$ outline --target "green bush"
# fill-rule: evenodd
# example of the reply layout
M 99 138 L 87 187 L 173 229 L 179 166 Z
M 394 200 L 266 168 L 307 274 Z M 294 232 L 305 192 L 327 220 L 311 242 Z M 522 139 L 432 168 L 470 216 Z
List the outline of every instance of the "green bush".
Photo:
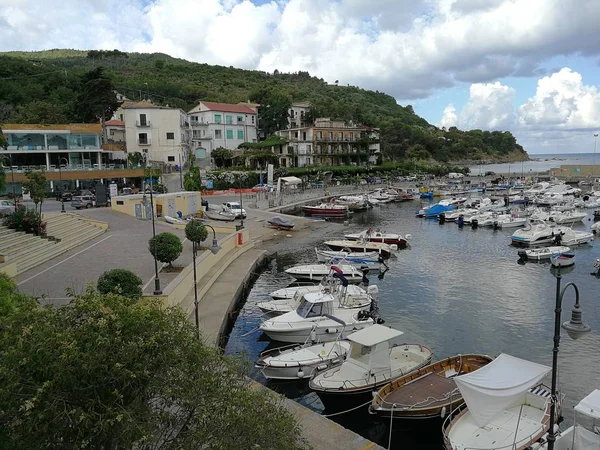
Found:
M 110 294 L 108 293 L 119 294 L 131 298 L 138 298 L 142 296 L 142 290 L 141 288 L 142 282 L 141 278 L 131 271 L 126 269 L 112 269 L 114 270 L 105 271 L 99 278 L 97 282 L 97 290 L 102 294 Z
M 46 223 L 38 212 L 32 210 L 28 210 L 24 207 L 19 207 L 12 213 L 3 219 L 3 224 L 6 226 L 17 231 L 24 232 L 44 237 L 46 236 Z
M 180 239 L 172 233 L 164 232 L 157 235 L 149 240 L 149 252 L 154 255 L 158 261 L 165 263 L 172 267 L 172 262 L 176 260 L 184 249 Z
M 186 225 L 185 230 L 185 234 L 187 239 L 197 244 L 201 242 L 205 241 L 208 236 L 208 231 L 206 226 L 202 223 L 196 220 L 192 220 Z

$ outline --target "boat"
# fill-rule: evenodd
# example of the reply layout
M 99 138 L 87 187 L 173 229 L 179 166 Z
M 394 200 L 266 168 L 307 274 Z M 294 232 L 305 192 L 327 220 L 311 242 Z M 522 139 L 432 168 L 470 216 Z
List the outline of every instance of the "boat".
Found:
M 419 217 L 432 218 L 437 218 L 439 214 L 454 210 L 457 208 L 453 205 L 436 204 L 426 209 L 420 210 L 418 214 Z
M 376 321 L 380 321 L 372 304 L 372 311 L 366 311 L 361 308 L 334 309 L 335 298 L 331 293 L 323 292 L 315 292 L 304 295 L 301 302 L 295 310 L 262 322 L 259 327 L 269 338 L 276 341 L 294 343 L 303 343 L 310 339 L 320 342 L 327 342 L 336 340 L 354 332 L 373 325 Z
M 430 363 L 432 356 L 432 351 L 423 344 L 400 344 L 396 341 L 404 332 L 377 324 L 349 335 L 346 337 L 351 343 L 351 348 L 346 359 L 342 364 L 335 367 L 315 372 L 309 383 L 309 388 L 315 391 L 323 403 L 326 409 L 344 409 L 358 405 L 362 405 L 372 398 L 372 392 L 396 378 L 412 372 Z
M 343 218 L 348 216 L 349 212 L 348 206 L 332 203 L 322 203 L 315 206 L 302 206 L 302 209 L 305 214 L 310 216 L 325 217 L 333 217 L 331 218 L 339 217 Z
M 341 264 L 337 265 L 325 264 L 309 264 L 305 265 L 298 265 L 285 270 L 286 273 L 301 281 L 321 281 L 323 278 L 331 275 L 332 270 L 339 269 L 339 273 L 345 277 L 350 283 L 360 283 L 363 279 L 364 273 L 360 269 L 353 265 L 349 264 Z
M 556 242 L 563 245 L 570 246 L 589 243 L 594 240 L 594 236 L 593 232 L 581 231 L 577 231 L 570 228 L 563 228 Z
M 166 215 L 164 217 L 165 222 L 166 222 L 170 224 L 184 224 L 184 222 L 176 218 Z
M 569 228 L 566 227 L 547 223 L 540 220 L 530 220 L 524 228 L 516 230 L 512 235 L 511 238 L 513 244 L 523 246 L 553 244 L 560 245 L 561 239 L 559 236 Z
M 561 432 L 557 438 L 554 445 L 554 450 L 596 450 L 600 448 L 600 426 L 598 425 L 600 418 L 600 390 L 596 389 L 589 394 L 574 407 L 574 425 Z
M 523 226 L 525 226 L 528 221 L 528 219 L 523 217 L 515 217 L 511 215 L 511 216 L 502 220 L 498 220 L 497 222 L 497 226 L 503 229 L 508 228 L 515 228 Z
M 407 419 L 425 419 L 441 417 L 464 402 L 456 387 L 454 377 L 472 372 L 490 363 L 494 359 L 485 355 L 467 354 L 452 357 L 436 362 L 395 380 L 382 387 L 374 397 L 369 409 L 370 413 L 382 418 Z
M 339 251 L 346 249 L 352 252 L 377 252 L 384 258 L 389 258 L 392 254 L 392 247 L 389 245 L 384 243 L 370 242 L 359 241 L 343 240 L 330 240 L 323 243 L 332 250 Z
M 281 230 L 289 231 L 292 230 L 295 225 L 294 223 L 289 220 L 281 218 L 282 217 L 277 216 L 272 218 L 267 221 L 269 225 L 269 227 L 274 228 Z
M 555 267 L 569 267 L 575 263 L 575 254 L 571 253 L 558 253 L 550 256 L 551 264 Z
M 314 248 L 319 262 L 338 265 L 352 265 L 361 268 L 367 268 L 371 270 L 379 270 L 383 263 L 385 265 L 383 258 L 379 254 L 374 252 L 364 253 L 351 253 L 357 256 L 351 256 L 342 252 L 327 252 Z M 337 253 L 342 255 L 334 256 L 328 255 L 325 253 Z M 374 257 L 368 257 L 363 255 L 374 255 Z
M 353 233 L 344 235 L 345 239 L 353 241 L 360 241 L 377 242 L 392 245 L 394 244 L 400 247 L 406 246 L 407 242 L 407 238 L 399 234 L 389 233 L 383 232 L 379 230 L 374 230 L 371 228 L 358 233 Z
M 560 224 L 570 224 L 578 222 L 583 222 L 587 215 L 586 213 L 574 211 L 553 211 L 549 216 L 549 220 L 555 223 Z
M 236 214 L 232 211 L 225 207 L 223 207 L 217 211 L 208 209 L 202 213 L 210 219 L 214 220 L 223 221 L 234 221 L 236 218 Z
M 313 373 L 318 368 L 322 370 L 338 364 L 342 362 L 346 356 L 350 348 L 350 342 L 345 340 L 335 340 L 337 341 L 319 343 L 315 344 L 310 342 L 300 346 L 293 344 L 289 346 L 274 349 L 261 353 L 259 359 L 255 362 L 255 367 L 261 370 L 262 374 L 268 379 L 291 380 L 297 380 L 312 377 Z
M 521 259 L 525 259 L 534 260 L 538 260 L 550 259 L 552 255 L 569 252 L 570 248 L 566 246 L 551 246 L 549 247 L 543 247 L 525 250 L 520 250 L 518 253 Z
M 549 429 L 551 401 L 551 389 L 539 382 L 551 371 L 549 367 L 521 359 L 503 353 L 493 361 L 478 370 L 453 378 L 465 402 L 446 416 L 442 427 L 445 450 L 464 450 L 468 449 L 489 450 L 513 450 L 538 449 L 543 447 L 539 441 Z M 561 414 L 556 414 L 557 419 Z
M 328 250 L 323 250 L 315 248 L 319 261 L 324 262 L 324 258 L 360 258 L 377 259 L 380 257 L 379 253 L 375 251 L 369 252 L 352 252 L 347 249 L 338 251 Z
M 596 222 L 591 226 L 590 231 L 595 234 L 597 234 L 600 230 L 600 222 Z

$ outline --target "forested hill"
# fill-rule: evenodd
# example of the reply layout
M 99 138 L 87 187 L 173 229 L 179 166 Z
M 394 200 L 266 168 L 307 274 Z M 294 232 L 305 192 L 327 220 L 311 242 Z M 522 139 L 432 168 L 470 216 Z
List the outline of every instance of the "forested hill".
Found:
M 83 74 L 102 65 L 117 91 L 132 99 L 151 97 L 152 102 L 189 109 L 202 100 L 232 103 L 254 101 L 284 106 L 296 101 L 311 101 L 313 116 L 330 117 L 380 127 L 383 151 L 389 159 L 397 160 L 404 157 L 433 158 L 442 160 L 521 159 L 528 157 L 510 133 L 480 131 L 462 132 L 454 128 L 448 131 L 438 129 L 414 113 L 412 106 L 399 106 L 393 97 L 382 92 L 365 90 L 358 87 L 331 85 L 307 72 L 288 73 L 270 73 L 190 62 L 161 54 L 143 54 L 114 51 L 85 51 L 59 49 L 39 52 L 14 52 L 0 53 L 0 122 L 41 123 L 80 122 L 75 103 Z

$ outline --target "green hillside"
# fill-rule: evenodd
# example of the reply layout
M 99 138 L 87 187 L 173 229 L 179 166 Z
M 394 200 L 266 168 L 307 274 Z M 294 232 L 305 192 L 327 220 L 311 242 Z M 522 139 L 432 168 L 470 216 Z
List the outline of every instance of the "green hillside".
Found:
M 234 103 L 250 100 L 264 103 L 266 98 L 285 112 L 290 102 L 309 100 L 313 106 L 312 116 L 332 117 L 380 127 L 383 150 L 387 159 L 396 160 L 408 157 L 448 160 L 526 158 L 526 154 L 510 133 L 479 131 L 467 132 L 439 130 L 414 113 L 411 105 L 399 106 L 393 97 L 382 92 L 365 90 L 358 87 L 330 85 L 323 80 L 301 71 L 293 74 L 253 71 L 191 62 L 161 54 L 124 53 L 119 51 L 84 51 L 65 49 L 55 49 L 46 51 L 0 53 L 0 122 L 36 122 L 53 123 L 69 121 L 81 121 L 74 103 L 81 86 L 81 77 L 92 69 L 102 66 L 112 81 L 117 91 L 134 100 L 149 97 L 156 103 L 189 109 L 200 100 Z

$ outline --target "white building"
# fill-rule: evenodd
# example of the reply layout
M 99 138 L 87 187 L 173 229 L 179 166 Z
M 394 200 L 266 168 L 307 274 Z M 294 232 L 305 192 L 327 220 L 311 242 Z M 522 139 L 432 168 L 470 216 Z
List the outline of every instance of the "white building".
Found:
M 288 112 L 288 128 L 297 128 L 306 127 L 312 125 L 309 120 L 309 113 L 311 105 L 307 100 L 303 102 L 296 102 L 292 104 L 290 109 Z
M 125 122 L 125 139 L 128 154 L 138 152 L 143 155 L 147 155 L 148 161 L 161 163 L 172 166 L 185 163 L 191 147 L 191 130 L 186 113 L 181 109 L 155 105 L 147 101 L 139 102 L 125 102 L 115 113 L 115 117 Z
M 192 130 L 192 141 L 195 155 L 198 160 L 209 159 L 212 151 L 220 147 L 232 150 L 237 149 L 239 145 L 245 142 L 257 142 L 257 135 L 258 115 L 252 104 L 230 104 L 202 101 L 188 113 Z

